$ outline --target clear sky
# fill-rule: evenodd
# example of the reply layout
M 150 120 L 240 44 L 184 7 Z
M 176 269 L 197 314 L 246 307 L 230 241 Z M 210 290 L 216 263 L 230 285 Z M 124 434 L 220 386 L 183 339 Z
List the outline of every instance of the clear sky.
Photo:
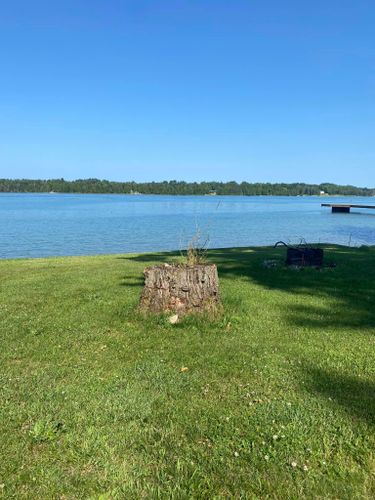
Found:
M 151 0 L 12 0 L 0 2 L 0 177 L 54 178 L 63 177 L 68 179 L 94 177 L 116 180 L 220 180 L 333 182 L 375 187 L 375 0 Z

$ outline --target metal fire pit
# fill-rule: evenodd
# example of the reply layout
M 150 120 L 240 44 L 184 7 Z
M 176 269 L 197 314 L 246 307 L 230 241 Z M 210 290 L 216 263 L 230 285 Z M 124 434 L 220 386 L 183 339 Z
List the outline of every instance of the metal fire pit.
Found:
M 312 247 L 305 244 L 301 244 L 297 246 L 291 246 L 281 241 L 280 241 L 275 244 L 275 247 L 282 245 L 287 248 L 286 265 L 289 266 L 296 266 L 303 267 L 307 266 L 318 267 L 323 267 L 324 250 L 320 248 Z

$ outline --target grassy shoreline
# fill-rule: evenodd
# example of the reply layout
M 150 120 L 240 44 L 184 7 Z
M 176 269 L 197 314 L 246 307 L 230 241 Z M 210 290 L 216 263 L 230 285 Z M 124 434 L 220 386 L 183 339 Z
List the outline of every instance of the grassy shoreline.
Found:
M 207 258 L 218 265 L 224 314 L 209 323 L 202 318 L 187 317 L 179 325 L 170 325 L 164 316 L 144 318 L 136 310 L 142 283 L 142 269 L 149 264 L 180 259 L 179 253 L 107 255 L 0 260 L 1 401 L 0 406 L 0 494 L 7 498 L 211 498 L 215 497 L 274 498 L 372 498 L 375 494 L 375 335 L 375 249 L 325 246 L 328 259 L 337 262 L 336 269 L 293 271 L 283 268 L 267 269 L 262 266 L 263 259 L 282 259 L 285 250 L 260 247 L 211 250 Z
M 0 262 L 9 262 L 13 261 L 17 262 L 28 261 L 48 260 L 53 259 L 95 258 L 105 257 L 138 259 L 138 260 L 147 262 L 148 260 L 152 263 L 152 256 L 155 256 L 156 261 L 168 261 L 169 255 L 173 261 L 180 261 L 182 256 L 186 254 L 186 250 L 177 249 L 152 252 L 136 252 L 114 253 L 83 254 L 65 255 L 54 255 L 35 257 L 31 256 L 27 257 L 8 257 L 0 258 Z M 226 247 L 210 248 L 208 251 L 210 255 L 216 252 L 222 252 L 236 250 L 240 252 L 251 249 L 253 251 L 273 251 L 273 246 L 257 245 L 250 247 L 246 246 L 230 247 Z M 318 242 L 308 242 L 309 246 L 324 248 L 331 248 L 355 250 L 370 250 L 375 249 L 375 245 L 350 246 L 342 244 L 333 244 Z M 280 261 L 282 261 L 282 255 L 277 255 Z M 299 245 L 298 242 L 294 244 Z

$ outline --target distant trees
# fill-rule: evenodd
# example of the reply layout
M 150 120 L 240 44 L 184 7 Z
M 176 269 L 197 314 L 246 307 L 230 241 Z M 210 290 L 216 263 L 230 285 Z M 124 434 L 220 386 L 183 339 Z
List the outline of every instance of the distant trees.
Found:
M 330 195 L 375 196 L 375 188 L 361 188 L 353 186 L 344 186 L 327 183 L 317 185 L 313 184 L 295 183 L 288 184 L 284 183 L 252 183 L 244 182 L 238 183 L 234 181 L 226 182 L 190 182 L 171 180 L 172 181 L 138 183 L 134 182 L 114 182 L 106 180 L 92 179 L 80 179 L 69 181 L 62 179 L 37 180 L 25 179 L 0 179 L 0 192 L 28 192 L 38 193 L 42 192 L 71 193 L 114 193 L 121 194 L 132 193 L 178 195 L 202 195 L 215 193 L 219 195 L 241 195 L 245 196 L 266 195 L 300 196 L 305 195 L 319 195 L 322 191 Z

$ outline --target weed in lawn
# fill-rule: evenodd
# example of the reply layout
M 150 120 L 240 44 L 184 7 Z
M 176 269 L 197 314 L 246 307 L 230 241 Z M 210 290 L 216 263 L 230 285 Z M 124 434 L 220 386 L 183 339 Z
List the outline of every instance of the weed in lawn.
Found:
M 63 430 L 63 424 L 60 422 L 55 422 L 48 420 L 37 420 L 32 427 L 29 432 L 33 442 L 36 443 L 41 443 L 45 442 L 52 441 L 58 437 Z

